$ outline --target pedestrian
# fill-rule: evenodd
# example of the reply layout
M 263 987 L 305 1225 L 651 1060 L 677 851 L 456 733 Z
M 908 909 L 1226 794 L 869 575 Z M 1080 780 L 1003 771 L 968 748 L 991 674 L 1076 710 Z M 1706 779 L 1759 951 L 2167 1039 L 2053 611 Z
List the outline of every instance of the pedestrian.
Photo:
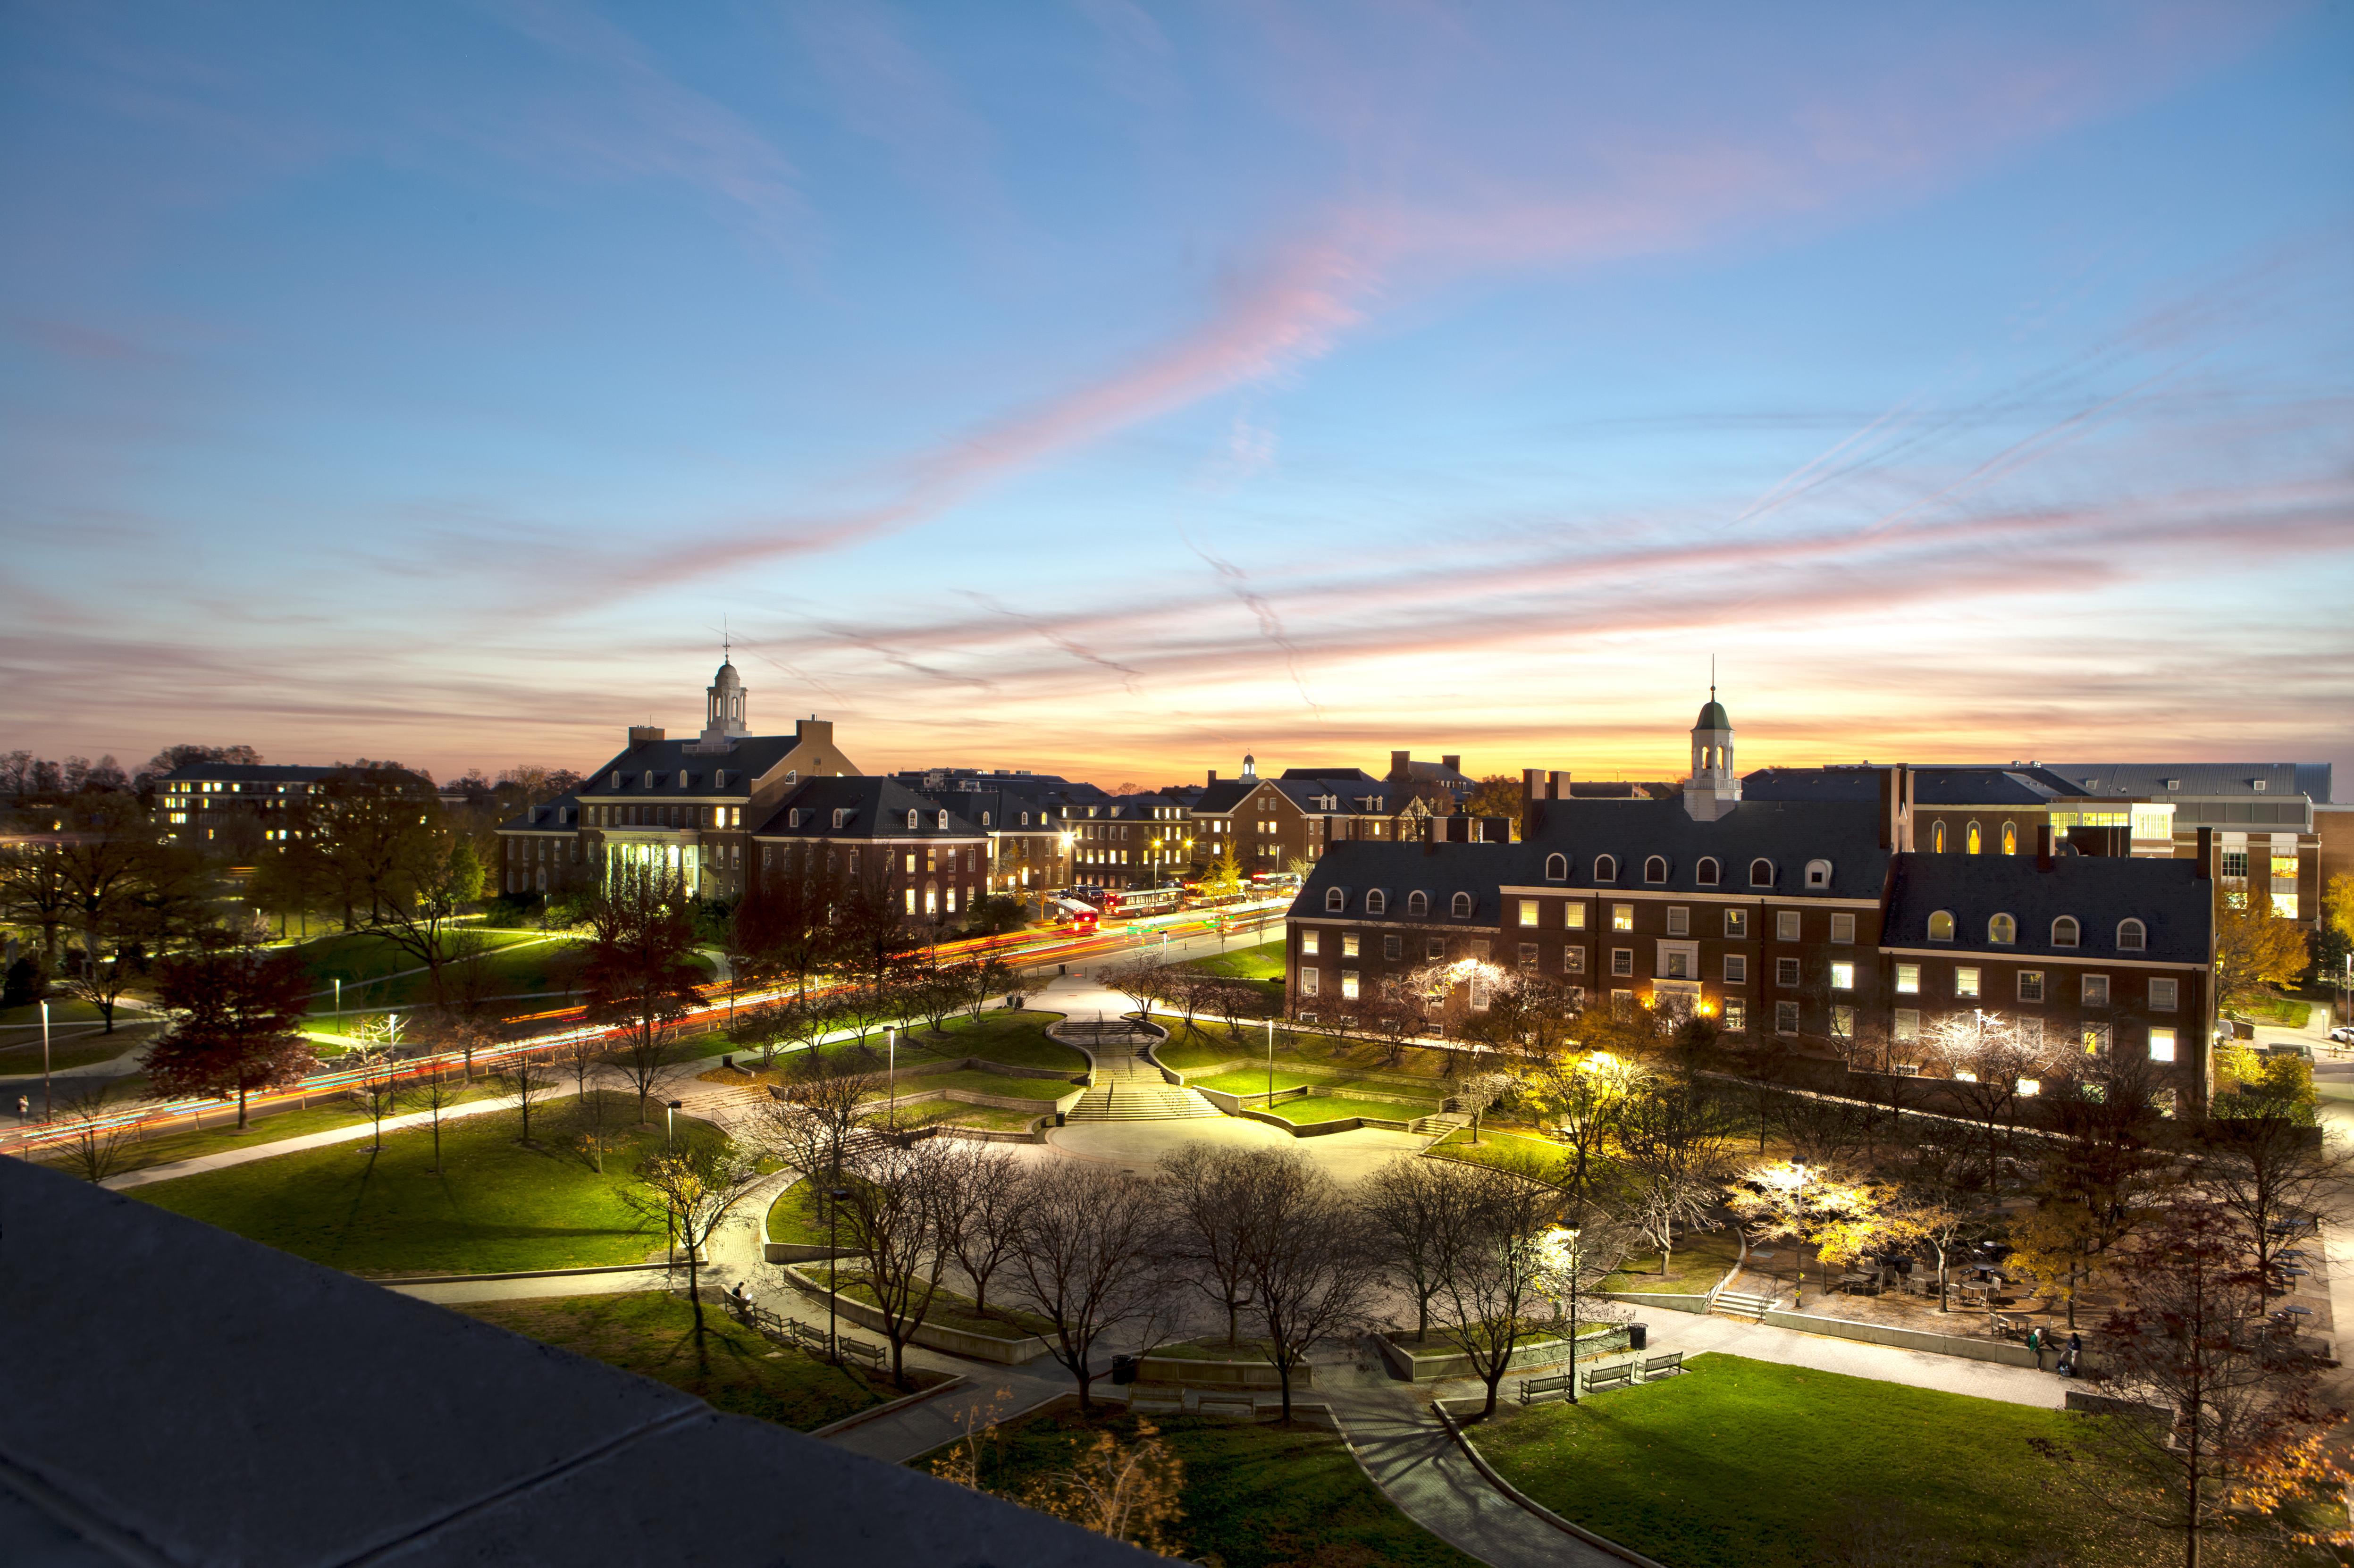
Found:
M 2072 1330 L 2066 1346 L 2062 1353 L 2058 1370 L 2062 1375 L 2072 1377 L 2078 1375 L 2077 1364 L 2082 1347 L 2080 1335 Z
M 2036 1368 L 2039 1372 L 2042 1370 L 2041 1361 L 2044 1342 L 2040 1327 L 2031 1326 L 2028 1331 L 2025 1340 L 2025 1346 L 2034 1357 Z

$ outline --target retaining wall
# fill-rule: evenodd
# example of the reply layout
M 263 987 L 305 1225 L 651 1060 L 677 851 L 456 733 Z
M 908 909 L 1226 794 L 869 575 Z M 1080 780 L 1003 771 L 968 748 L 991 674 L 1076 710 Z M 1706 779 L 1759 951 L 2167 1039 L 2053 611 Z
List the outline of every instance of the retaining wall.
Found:
M 1035 1336 L 1010 1339 L 996 1338 L 928 1322 L 917 1325 L 908 1338 L 914 1343 L 966 1358 L 1017 1366 L 1048 1353 L 1047 1341 Z M 829 1291 L 789 1265 L 785 1276 L 806 1295 L 822 1303 L 832 1295 L 839 1317 L 877 1333 L 884 1332 L 885 1319 L 878 1308 Z
M 1630 1342 L 1627 1325 L 1615 1323 L 1578 1335 L 1574 1354 L 1569 1340 L 1555 1339 L 1517 1346 L 1507 1364 L 1507 1373 L 1522 1372 L 1625 1350 Z M 1437 1353 L 1394 1341 L 1386 1334 L 1376 1333 L 1373 1338 L 1386 1362 L 1397 1376 L 1416 1383 L 1476 1377 L 1469 1356 L 1460 1351 Z
M 1773 1326 L 1899 1348 L 2023 1367 L 2034 1367 L 2036 1357 L 2021 1344 L 1988 1339 L 1983 1340 L 1820 1316 L 1769 1308 L 1761 1320 Z
M 1138 1383 L 1147 1384 L 1278 1391 L 1282 1382 L 1276 1367 L 1262 1360 L 1217 1361 L 1146 1354 L 1140 1362 Z M 1293 1369 L 1294 1393 L 1313 1386 L 1313 1367 L 1304 1362 Z

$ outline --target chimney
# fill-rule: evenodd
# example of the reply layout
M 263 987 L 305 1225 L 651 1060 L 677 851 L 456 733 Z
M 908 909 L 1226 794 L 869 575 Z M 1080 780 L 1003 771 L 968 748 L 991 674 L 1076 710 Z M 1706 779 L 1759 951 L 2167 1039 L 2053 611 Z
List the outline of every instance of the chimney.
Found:
M 1460 755 L 1442 755 L 1441 763 L 1444 768 L 1450 770 L 1459 771 Z
M 1913 788 L 1912 771 L 1907 765 L 1879 765 L 1880 847 L 1900 853 L 1912 851 L 1911 810 Z
M 2048 821 L 2038 829 L 2037 855 L 2037 864 L 2039 871 L 2048 873 L 2054 869 L 2055 856 L 2053 830 Z
M 643 744 L 661 742 L 664 739 L 665 730 L 660 726 L 632 726 L 628 728 L 629 746 L 632 748 Z
M 1571 774 L 1565 770 L 1554 770 L 1549 773 L 1544 797 L 1548 800 L 1565 800 L 1570 798 Z
M 1532 768 L 1523 769 L 1521 811 L 1521 835 L 1523 840 L 1532 840 L 1537 836 L 1541 824 L 1540 800 L 1548 798 L 1542 770 Z
M 2198 868 L 2197 875 L 2200 880 L 2204 881 L 2212 878 L 2214 831 L 2211 827 L 2202 826 L 2198 829 L 2196 851 Z
M 1394 750 L 1391 754 L 1391 763 L 1386 778 L 1392 780 L 1405 779 L 1410 777 L 1410 753 L 1405 750 Z
M 1211 768 L 1207 772 L 1206 783 L 1214 787 L 1218 781 L 1218 774 L 1216 769 Z

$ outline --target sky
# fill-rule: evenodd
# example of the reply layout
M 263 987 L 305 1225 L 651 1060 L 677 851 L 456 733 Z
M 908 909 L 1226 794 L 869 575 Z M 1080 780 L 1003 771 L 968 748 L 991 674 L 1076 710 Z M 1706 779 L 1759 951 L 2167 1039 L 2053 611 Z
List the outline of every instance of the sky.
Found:
M 17 4 L 0 10 L 0 748 L 143 759 L 166 743 L 249 744 L 278 762 L 389 757 L 435 771 L 599 765 L 635 722 L 694 731 L 726 638 L 763 734 L 822 715 L 860 768 L 1002 766 L 1147 787 L 1238 769 L 1461 754 L 1467 771 L 1674 778 L 1713 667 L 1745 768 L 1830 761 L 2333 761 L 2354 799 L 2354 16 L 2349 4 L 1863 5 L 888 4 Z

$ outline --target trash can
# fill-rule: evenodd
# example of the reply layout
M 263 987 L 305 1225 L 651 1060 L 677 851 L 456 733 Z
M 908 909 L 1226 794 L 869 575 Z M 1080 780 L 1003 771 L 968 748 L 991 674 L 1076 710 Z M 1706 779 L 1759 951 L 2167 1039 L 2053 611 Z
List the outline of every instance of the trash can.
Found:
M 1140 1357 L 1122 1354 L 1112 1357 L 1111 1380 L 1115 1384 L 1130 1384 L 1136 1382 Z
M 1636 1351 L 1642 1351 L 1647 1348 L 1648 1339 L 1648 1325 L 1640 1322 L 1633 1322 L 1628 1325 L 1628 1341 L 1629 1349 Z

